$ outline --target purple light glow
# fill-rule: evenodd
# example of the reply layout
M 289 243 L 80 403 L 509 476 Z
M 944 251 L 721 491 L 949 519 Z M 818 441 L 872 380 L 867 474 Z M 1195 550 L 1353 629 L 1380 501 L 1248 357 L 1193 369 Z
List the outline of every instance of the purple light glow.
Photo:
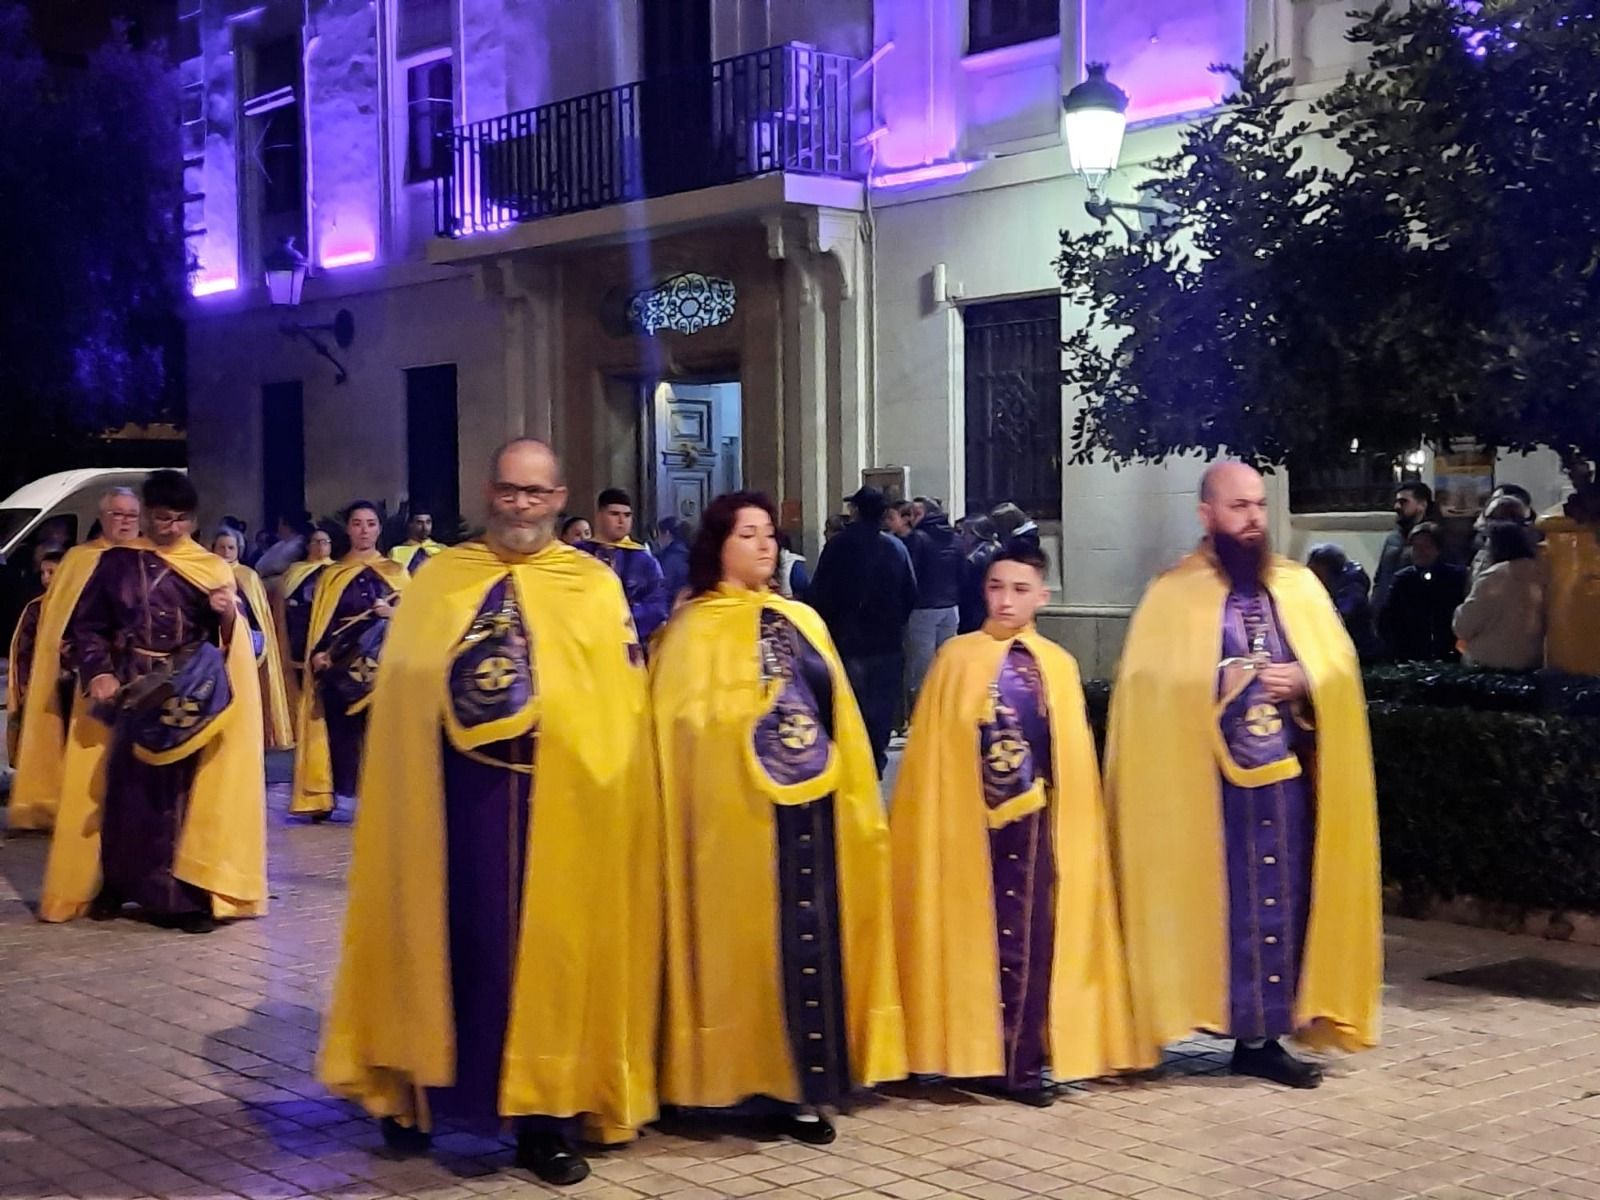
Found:
M 335 269 L 343 267 L 371 263 L 376 259 L 375 249 L 370 247 L 358 248 L 332 253 L 324 253 L 320 259 L 320 266 L 325 269 Z
M 1110 63 L 1109 77 L 1131 97 L 1127 116 L 1130 124 L 1201 111 L 1215 106 L 1230 85 L 1227 77 L 1209 72 L 1210 63 L 1241 63 L 1245 52 L 1246 5 L 1234 0 L 1126 0 L 1089 6 L 1085 14 L 1083 59 Z
M 952 161 L 904 170 L 892 171 L 872 177 L 871 183 L 874 188 L 897 188 L 965 176 L 981 164 L 971 161 Z
M 225 276 L 216 277 L 197 278 L 191 282 L 191 294 L 196 297 L 203 297 L 233 291 L 239 287 L 237 277 Z

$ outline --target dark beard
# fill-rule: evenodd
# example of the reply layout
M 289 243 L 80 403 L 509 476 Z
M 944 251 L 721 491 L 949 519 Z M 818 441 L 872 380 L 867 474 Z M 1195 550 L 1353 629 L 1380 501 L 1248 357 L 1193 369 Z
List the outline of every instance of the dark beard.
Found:
M 1213 545 L 1218 561 L 1229 580 L 1232 590 L 1249 593 L 1260 590 L 1270 558 L 1270 545 L 1266 535 L 1254 543 L 1246 542 L 1227 534 L 1217 532 L 1212 535 Z

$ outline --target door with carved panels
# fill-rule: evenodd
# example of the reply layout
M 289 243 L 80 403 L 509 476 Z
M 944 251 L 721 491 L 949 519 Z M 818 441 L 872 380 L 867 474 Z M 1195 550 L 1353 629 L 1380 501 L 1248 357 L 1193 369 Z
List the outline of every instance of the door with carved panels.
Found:
M 716 405 L 709 399 L 678 397 L 664 386 L 655 390 L 657 433 L 656 485 L 657 517 L 674 516 L 691 526 L 697 526 L 703 511 L 717 492 L 717 454 Z

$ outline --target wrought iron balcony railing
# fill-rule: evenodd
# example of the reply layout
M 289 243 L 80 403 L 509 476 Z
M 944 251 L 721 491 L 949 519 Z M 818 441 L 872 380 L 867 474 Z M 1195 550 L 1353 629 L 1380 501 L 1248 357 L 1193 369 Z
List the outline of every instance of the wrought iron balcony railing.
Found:
M 852 76 L 857 64 L 853 59 L 793 43 L 719 61 L 698 70 L 649 79 L 462 126 L 440 136 L 449 142 L 451 172 L 435 184 L 436 230 L 440 236 L 461 237 L 511 224 L 740 181 L 776 171 L 859 179 L 854 163 Z

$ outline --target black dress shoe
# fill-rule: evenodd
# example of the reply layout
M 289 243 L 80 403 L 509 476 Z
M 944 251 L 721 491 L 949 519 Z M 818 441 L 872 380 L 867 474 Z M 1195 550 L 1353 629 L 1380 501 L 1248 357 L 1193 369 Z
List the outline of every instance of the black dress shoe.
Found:
M 516 1158 L 517 1165 L 530 1171 L 543 1182 L 556 1186 L 571 1186 L 589 1177 L 590 1167 L 586 1159 L 572 1148 L 563 1136 L 557 1133 L 524 1133 L 518 1134 Z
M 836 1130 L 831 1121 L 819 1114 L 804 1116 L 800 1113 L 792 1112 L 772 1118 L 772 1129 L 777 1134 L 805 1144 L 820 1146 L 832 1144 L 836 1138 Z
M 1038 1086 L 1009 1089 L 1004 1093 L 1008 1098 L 1025 1105 L 1040 1108 L 1048 1108 L 1054 1103 L 1056 1096 L 1055 1088 L 1047 1084 Z
M 325 823 L 330 820 L 333 814 L 332 810 L 313 812 L 310 816 L 311 822 L 315 824 Z
M 207 934 L 214 931 L 217 927 L 217 923 L 211 914 L 203 912 L 194 912 L 181 915 L 173 923 L 173 927 L 179 931 L 188 934 Z
M 87 914 L 91 920 L 101 922 L 119 918 L 123 907 L 121 902 L 114 899 L 97 897 L 91 904 Z
M 392 1152 L 405 1156 L 427 1155 L 431 1146 L 431 1136 L 426 1132 L 415 1127 L 403 1125 L 394 1117 L 385 1117 L 380 1120 L 380 1129 L 385 1144 Z
M 1251 1048 L 1241 1041 L 1236 1043 L 1230 1070 L 1235 1074 L 1257 1077 L 1289 1087 L 1307 1089 L 1319 1087 L 1324 1076 L 1319 1065 L 1293 1057 L 1277 1040 L 1272 1040 L 1259 1047 Z

